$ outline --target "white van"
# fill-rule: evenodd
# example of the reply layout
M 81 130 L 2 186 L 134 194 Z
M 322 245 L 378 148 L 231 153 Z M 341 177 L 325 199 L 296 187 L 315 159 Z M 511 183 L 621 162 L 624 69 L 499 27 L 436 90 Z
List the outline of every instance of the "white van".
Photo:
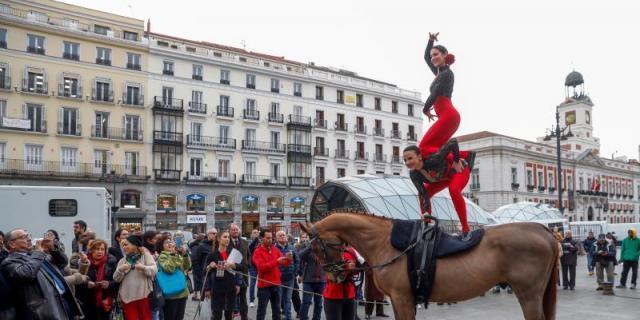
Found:
M 26 186 L 8 185 L 0 186 L 0 230 L 5 232 L 17 228 L 26 229 L 34 239 L 41 238 L 47 230 L 52 229 L 59 233 L 60 241 L 64 244 L 67 254 L 71 254 L 72 248 L 71 244 L 74 237 L 73 230 L 73 221 L 84 220 L 90 229 L 95 233 L 97 238 L 103 239 L 110 243 L 111 230 L 109 221 L 111 204 L 111 197 L 105 188 L 91 187 Z

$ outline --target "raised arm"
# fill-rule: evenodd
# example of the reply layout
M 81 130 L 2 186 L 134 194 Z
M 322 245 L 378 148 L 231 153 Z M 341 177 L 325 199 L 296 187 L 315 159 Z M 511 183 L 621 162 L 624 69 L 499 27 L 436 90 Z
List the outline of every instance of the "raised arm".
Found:
M 425 50 L 424 57 L 425 61 L 435 76 L 436 73 L 437 75 L 437 69 L 433 64 L 431 61 L 430 54 L 430 52 L 433 47 L 434 42 L 434 38 L 433 38 L 430 33 L 430 38 L 428 42 L 427 46 Z

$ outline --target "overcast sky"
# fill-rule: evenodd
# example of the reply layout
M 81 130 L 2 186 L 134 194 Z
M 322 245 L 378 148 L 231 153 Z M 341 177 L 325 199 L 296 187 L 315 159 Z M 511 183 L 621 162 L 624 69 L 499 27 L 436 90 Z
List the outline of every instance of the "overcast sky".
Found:
M 525 6 L 522 1 L 395 1 L 351 0 L 203 1 L 111 0 L 107 1 L 65 0 L 65 2 L 151 21 L 151 31 L 197 40 L 204 40 L 237 47 L 246 45 L 246 49 L 281 56 L 301 62 L 312 61 L 320 65 L 344 68 L 375 79 L 396 84 L 402 88 L 420 91 L 425 99 L 432 77 L 422 57 L 429 32 L 440 32 L 440 40 L 458 59 L 453 68 L 456 78 L 453 101 L 463 117 L 458 135 L 485 130 L 531 140 L 542 135 L 554 122 L 555 107 L 564 99 L 564 77 L 574 69 L 583 74 L 587 91 L 595 105 L 593 111 L 594 136 L 601 138 L 601 155 L 607 157 L 616 152 L 637 159 L 640 140 L 640 106 L 637 98 L 640 70 L 640 1 L 527 1 Z

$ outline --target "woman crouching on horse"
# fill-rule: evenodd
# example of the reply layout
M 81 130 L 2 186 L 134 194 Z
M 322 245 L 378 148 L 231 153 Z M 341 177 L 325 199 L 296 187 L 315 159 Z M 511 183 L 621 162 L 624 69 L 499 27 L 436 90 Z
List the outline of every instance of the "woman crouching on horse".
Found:
M 327 273 L 326 277 L 327 281 L 323 293 L 325 315 L 326 319 L 339 320 L 352 320 L 356 319 L 356 305 L 355 301 L 356 293 L 356 289 L 353 277 L 353 273 L 349 271 L 356 267 L 357 255 L 352 247 L 347 247 L 343 253 L 344 267 L 343 275 L 344 279 L 339 279 L 339 274 L 331 274 Z
M 475 158 L 475 152 L 471 151 L 465 153 L 467 157 L 463 158 L 456 139 L 452 139 L 436 152 L 431 154 L 427 157 L 423 158 L 418 147 L 414 145 L 404 149 L 403 155 L 405 164 L 410 171 L 410 176 L 412 181 L 418 192 L 421 212 L 424 218 L 428 218 L 425 214 L 431 214 L 430 198 L 448 186 L 452 201 L 458 215 L 461 224 L 463 235 L 463 240 L 467 240 L 470 229 L 467 222 L 466 203 L 462 195 L 462 190 L 468 182 Z

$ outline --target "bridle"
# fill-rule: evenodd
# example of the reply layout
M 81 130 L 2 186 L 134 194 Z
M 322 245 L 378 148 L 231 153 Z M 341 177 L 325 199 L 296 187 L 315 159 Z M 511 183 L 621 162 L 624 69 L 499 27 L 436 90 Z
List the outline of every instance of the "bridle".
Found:
M 344 253 L 346 249 L 346 242 L 342 240 L 338 242 L 328 242 L 322 239 L 319 234 L 314 224 L 311 228 L 310 240 L 310 244 L 316 242 L 320 247 L 323 255 L 323 259 L 325 263 L 321 265 L 322 268 L 325 272 L 334 274 L 338 279 L 343 272 L 344 274 L 344 267 L 347 263 L 342 259 L 333 261 L 329 259 L 328 251 L 331 250 L 336 251 L 340 253 L 340 257 L 342 257 L 342 253 Z

